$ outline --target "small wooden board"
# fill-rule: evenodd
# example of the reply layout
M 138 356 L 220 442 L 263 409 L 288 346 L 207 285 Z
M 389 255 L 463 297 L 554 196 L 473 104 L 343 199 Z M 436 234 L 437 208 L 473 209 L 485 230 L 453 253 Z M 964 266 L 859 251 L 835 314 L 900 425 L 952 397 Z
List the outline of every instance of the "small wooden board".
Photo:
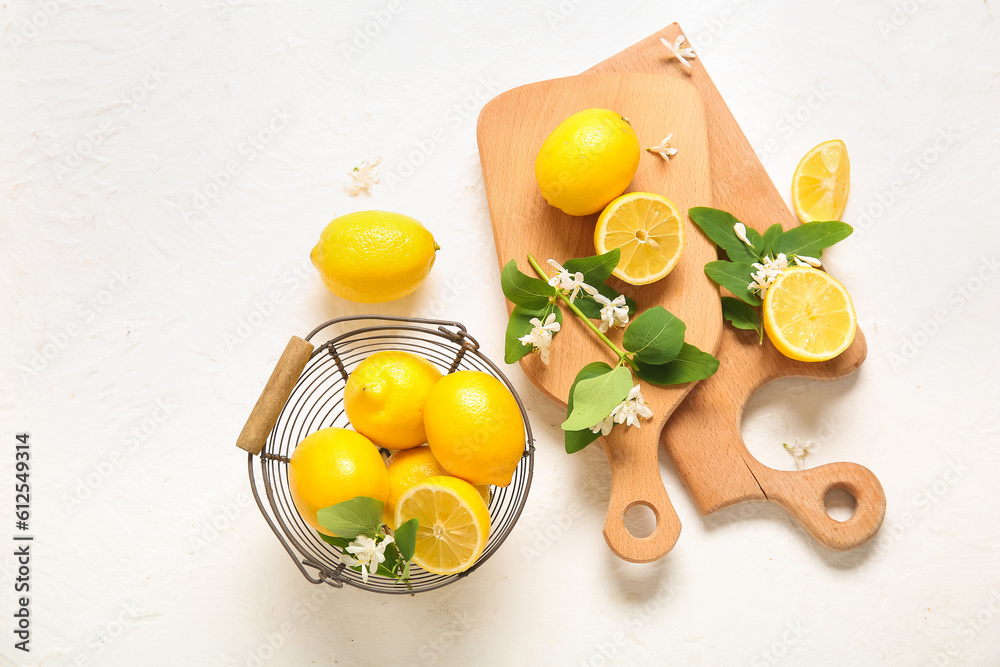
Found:
M 637 174 L 627 191 L 650 191 L 669 197 L 681 211 L 710 201 L 708 138 L 702 99 L 689 82 L 662 73 L 579 76 L 526 85 L 504 93 L 487 104 L 480 115 L 478 129 L 479 149 L 500 266 L 514 258 L 523 272 L 534 275 L 525 258 L 529 252 L 547 269 L 546 259 L 564 260 L 595 254 L 593 236 L 597 215 L 572 217 L 546 204 L 534 178 L 534 161 L 541 144 L 557 125 L 574 113 L 592 107 L 608 108 L 630 118 L 643 147 L 655 145 L 673 131 L 680 153 L 668 163 L 657 155 L 643 152 Z M 665 555 L 675 543 L 681 527 L 661 481 L 657 459 L 657 441 L 663 424 L 693 385 L 666 388 L 645 385 L 643 392 L 656 417 L 640 429 L 619 427 L 602 440 L 611 468 L 611 496 L 603 533 L 610 547 L 618 556 L 633 562 L 649 562 Z M 615 282 L 615 287 L 636 299 L 641 309 L 660 304 L 687 323 L 686 341 L 708 352 L 715 352 L 721 336 L 721 311 L 716 288 L 703 273 L 703 264 L 715 258 L 714 245 L 686 220 L 686 248 L 679 264 L 664 280 L 640 288 Z M 565 307 L 563 328 L 554 341 L 548 367 L 533 354 L 521 361 L 523 370 L 536 387 L 563 406 L 579 368 L 595 360 L 617 361 L 612 352 Z M 638 539 L 626 531 L 624 512 L 637 503 L 652 508 L 658 523 L 652 535 Z

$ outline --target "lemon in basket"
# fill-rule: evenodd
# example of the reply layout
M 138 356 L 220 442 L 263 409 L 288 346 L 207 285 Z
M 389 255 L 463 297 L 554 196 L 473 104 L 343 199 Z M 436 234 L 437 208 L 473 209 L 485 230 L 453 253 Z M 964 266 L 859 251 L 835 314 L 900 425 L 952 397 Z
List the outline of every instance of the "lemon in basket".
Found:
M 385 504 L 383 520 L 390 528 L 395 528 L 395 509 L 400 497 L 413 486 L 431 477 L 449 475 L 435 457 L 428 446 L 420 447 L 396 452 L 385 462 L 389 476 L 389 497 Z M 476 485 L 476 489 L 488 506 L 490 498 L 490 485 Z
M 441 379 L 430 391 L 424 410 L 424 420 L 429 445 L 434 455 L 448 473 L 476 485 L 487 484 L 504 487 L 509 485 L 525 448 L 524 422 L 518 405 L 512 394 L 500 380 L 484 372 L 466 370 L 452 373 Z
M 413 486 L 400 498 L 395 510 L 396 526 L 415 517 L 419 520 L 413 562 L 428 572 L 443 575 L 457 574 L 472 567 L 484 551 L 490 533 L 490 516 L 486 505 L 479 493 L 471 484 L 455 477 L 436 475 Z
M 296 509 L 308 525 L 327 535 L 334 535 L 321 526 L 317 518 L 317 511 L 363 495 L 385 503 L 389 494 L 389 476 L 377 447 L 367 437 L 348 429 L 332 427 L 314 432 L 301 441 L 292 453 L 288 466 L 288 478 L 289 490 Z
M 426 442 L 424 423 L 424 404 L 431 389 L 442 377 L 440 371 L 423 357 L 403 351 L 380 351 L 369 356 L 350 373 L 344 394 L 344 409 L 352 427 L 381 447 L 394 450 L 414 448 Z

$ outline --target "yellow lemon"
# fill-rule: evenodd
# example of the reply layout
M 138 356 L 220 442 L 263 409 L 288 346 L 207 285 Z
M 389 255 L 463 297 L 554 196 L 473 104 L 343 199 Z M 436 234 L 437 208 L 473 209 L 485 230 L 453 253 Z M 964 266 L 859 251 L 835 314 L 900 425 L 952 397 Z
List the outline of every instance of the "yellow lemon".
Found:
M 855 337 L 857 324 L 853 303 L 845 287 L 828 273 L 809 267 L 796 267 L 787 269 L 779 275 L 767 290 L 763 304 L 764 327 L 769 339 L 782 354 L 793 359 L 810 362 L 826 361 L 835 357 L 847 349 Z
M 363 211 L 340 216 L 328 224 L 310 255 L 311 259 L 329 290 L 338 296 L 351 301 L 363 303 L 378 303 L 400 298 L 413 292 L 426 277 L 433 266 L 438 246 L 430 232 L 417 220 L 401 214 L 381 211 Z
M 840 140 L 832 140 L 820 144 L 811 149 L 802 159 L 797 166 L 793 176 L 792 189 L 792 198 L 797 216 L 803 222 L 839 220 L 845 208 L 850 186 L 850 164 L 845 143 Z
M 413 562 L 428 572 L 444 575 L 456 574 L 472 567 L 483 552 L 489 538 L 490 518 L 486 505 L 475 488 L 467 482 L 454 477 L 436 476 L 427 479 L 413 486 L 401 496 L 395 511 L 395 520 L 397 525 L 414 518 L 418 518 L 418 524 Z
M 441 476 L 448 476 L 448 472 L 443 468 L 434 456 L 429 447 L 423 446 L 394 453 L 386 462 L 389 479 L 389 496 L 385 506 L 384 521 L 391 528 L 395 528 L 395 509 L 400 497 L 414 485 L 425 480 L 430 477 Z M 487 484 L 474 487 L 488 506 L 490 496 L 490 488 Z
M 629 284 L 640 285 L 651 283 L 663 278 L 677 265 L 684 249 L 685 240 L 683 218 L 672 202 L 664 197 L 651 193 L 638 192 L 622 195 L 609 204 L 599 218 L 595 228 L 595 247 L 598 254 L 603 254 L 616 248 L 621 250 L 620 260 L 613 274 Z
M 440 371 L 423 357 L 403 351 L 381 351 L 371 355 L 358 365 L 350 375 L 344 393 L 345 412 L 353 428 L 370 439 L 379 446 L 389 449 L 408 449 L 426 443 L 424 424 L 424 405 L 429 391 L 442 377 Z
M 362 495 L 385 503 L 389 494 L 389 480 L 387 471 L 377 447 L 364 436 L 351 430 L 340 428 L 325 428 L 311 434 L 301 441 L 291 455 L 288 467 L 288 485 L 295 507 L 306 523 L 324 534 L 334 535 L 319 524 L 316 513 L 320 510 Z
M 543 196 L 549 204 L 570 215 L 581 216 L 596 213 L 625 191 L 637 171 L 641 153 L 638 139 L 628 120 L 617 113 L 605 109 L 593 108 L 576 113 L 565 120 L 547 137 L 536 156 L 535 175 Z
M 425 405 L 424 417 L 428 443 L 436 458 L 449 473 L 473 484 L 487 484 L 504 487 L 509 485 L 525 448 L 524 424 L 517 402 L 503 383 L 491 375 L 477 371 L 458 371 L 444 377 L 432 388 Z

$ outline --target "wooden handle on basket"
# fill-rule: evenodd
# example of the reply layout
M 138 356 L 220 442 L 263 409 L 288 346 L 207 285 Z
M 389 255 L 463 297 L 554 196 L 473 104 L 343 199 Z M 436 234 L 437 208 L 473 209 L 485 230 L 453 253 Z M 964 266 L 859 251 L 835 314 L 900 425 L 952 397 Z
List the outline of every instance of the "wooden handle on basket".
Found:
M 276 423 L 281 411 L 297 382 L 314 349 L 312 344 L 305 340 L 296 336 L 292 336 L 276 365 L 241 432 L 236 442 L 236 446 L 254 455 L 259 454 L 266 442 L 268 436 Z

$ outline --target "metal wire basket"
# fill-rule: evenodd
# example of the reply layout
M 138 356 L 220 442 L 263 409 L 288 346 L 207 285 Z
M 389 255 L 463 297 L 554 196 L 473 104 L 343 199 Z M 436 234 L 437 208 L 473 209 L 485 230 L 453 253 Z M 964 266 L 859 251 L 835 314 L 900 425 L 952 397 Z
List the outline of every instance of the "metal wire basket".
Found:
M 511 531 L 523 509 L 532 480 L 534 446 L 526 411 L 513 386 L 497 366 L 479 351 L 479 344 L 459 322 L 385 316 L 364 315 L 333 319 L 317 327 L 304 340 L 309 342 L 325 331 L 333 337 L 313 348 L 259 454 L 249 453 L 248 468 L 252 492 L 263 517 L 307 580 L 340 588 L 347 585 L 376 592 L 394 594 L 409 594 L 437 589 L 471 574 L 495 553 Z M 509 487 L 492 487 L 489 508 L 491 520 L 490 534 L 484 552 L 472 568 L 457 575 L 436 575 L 413 565 L 408 585 L 377 575 L 370 575 L 367 584 L 358 573 L 339 562 L 340 549 L 324 542 L 296 511 L 289 491 L 287 463 L 294 448 L 309 434 L 326 427 L 350 427 L 343 408 L 343 394 L 350 372 L 369 355 L 382 350 L 401 350 L 421 355 L 446 374 L 459 370 L 475 370 L 489 373 L 505 384 L 516 400 L 524 421 L 525 448 Z M 282 366 L 280 360 L 269 387 Z M 367 326 L 356 328 L 363 321 L 372 322 Z

